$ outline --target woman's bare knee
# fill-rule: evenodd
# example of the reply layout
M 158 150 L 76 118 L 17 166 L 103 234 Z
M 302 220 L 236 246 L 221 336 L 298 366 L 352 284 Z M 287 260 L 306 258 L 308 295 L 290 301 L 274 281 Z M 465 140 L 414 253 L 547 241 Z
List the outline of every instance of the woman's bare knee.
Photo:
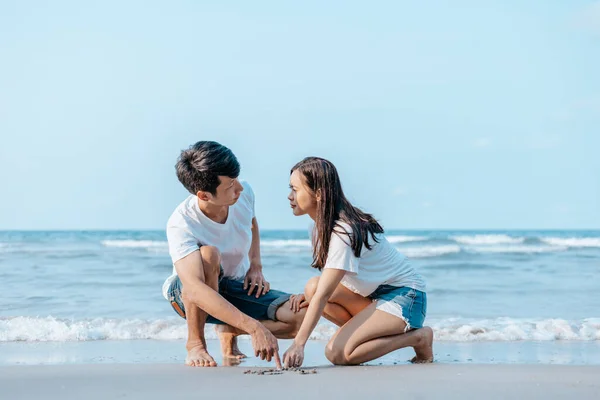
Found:
M 331 340 L 327 345 L 325 349 L 325 356 L 332 364 L 337 365 L 348 365 L 350 364 L 348 360 L 345 356 L 344 349 L 336 345 L 334 340 Z
M 307 301 L 310 301 L 314 295 L 317 289 L 319 279 L 318 275 L 314 277 L 310 278 L 306 284 L 304 290 L 305 297 Z

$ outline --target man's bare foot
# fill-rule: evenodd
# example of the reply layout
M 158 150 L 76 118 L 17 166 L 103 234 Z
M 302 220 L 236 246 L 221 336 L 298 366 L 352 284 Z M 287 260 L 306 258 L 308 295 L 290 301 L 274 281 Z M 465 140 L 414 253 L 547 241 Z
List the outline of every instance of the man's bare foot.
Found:
M 433 352 L 432 348 L 433 340 L 433 330 L 429 327 L 423 327 L 423 328 L 416 330 L 415 333 L 419 338 L 419 344 L 416 346 L 414 348 L 416 355 L 410 362 L 418 364 L 425 363 L 433 363 Z
M 223 359 L 231 358 L 239 360 L 248 357 L 240 351 L 237 344 L 237 336 L 241 335 L 246 333 L 236 328 L 232 327 L 228 325 L 215 325 L 215 330 L 219 337 L 222 351 Z
M 218 366 L 214 360 L 206 350 L 205 344 L 200 343 L 198 344 L 191 344 L 186 346 L 188 353 L 185 362 L 186 365 L 194 367 L 213 367 Z

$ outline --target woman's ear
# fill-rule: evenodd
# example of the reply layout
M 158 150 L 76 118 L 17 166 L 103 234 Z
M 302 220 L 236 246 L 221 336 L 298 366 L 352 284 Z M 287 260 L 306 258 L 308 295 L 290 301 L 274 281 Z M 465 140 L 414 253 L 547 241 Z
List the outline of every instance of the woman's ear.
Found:
M 315 192 L 316 201 L 319 202 L 320 202 L 322 197 L 322 193 L 321 189 L 317 189 L 316 194 Z

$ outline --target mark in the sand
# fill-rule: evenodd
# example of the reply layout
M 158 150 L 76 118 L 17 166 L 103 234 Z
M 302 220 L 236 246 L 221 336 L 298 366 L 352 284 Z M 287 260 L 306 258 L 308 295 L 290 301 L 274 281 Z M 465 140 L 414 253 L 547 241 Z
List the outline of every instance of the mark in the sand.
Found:
M 253 370 L 247 369 L 249 370 L 244 371 L 244 374 L 267 375 L 279 375 L 284 373 L 282 372 L 295 372 L 302 375 L 313 374 L 317 374 L 317 370 L 313 369 L 309 370 L 300 368 L 284 368 L 279 370 L 277 369 L 261 369 Z

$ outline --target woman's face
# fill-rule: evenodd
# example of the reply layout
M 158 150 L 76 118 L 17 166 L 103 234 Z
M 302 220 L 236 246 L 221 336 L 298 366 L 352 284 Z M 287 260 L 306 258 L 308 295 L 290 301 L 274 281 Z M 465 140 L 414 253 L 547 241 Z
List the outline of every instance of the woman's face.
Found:
M 306 186 L 305 179 L 298 170 L 294 170 L 290 177 L 290 187 L 291 191 L 288 197 L 294 215 L 299 216 L 307 214 L 314 220 L 315 218 L 317 207 L 317 199 L 310 189 Z

